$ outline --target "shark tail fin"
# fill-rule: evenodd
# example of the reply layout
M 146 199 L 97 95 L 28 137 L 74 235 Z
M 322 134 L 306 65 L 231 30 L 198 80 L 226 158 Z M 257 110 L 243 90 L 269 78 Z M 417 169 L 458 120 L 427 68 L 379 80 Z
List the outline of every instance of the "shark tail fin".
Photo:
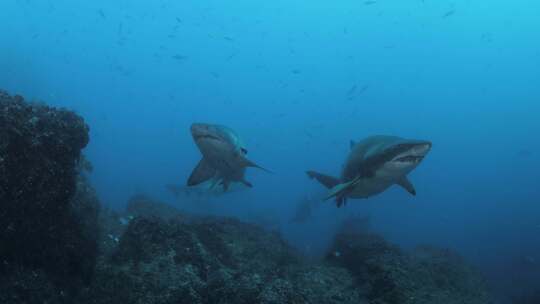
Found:
M 187 182 L 188 187 L 189 186 L 194 186 L 202 183 L 209 180 L 215 176 L 216 175 L 216 171 L 203 157 L 198 164 L 192 172 Z
M 334 197 L 338 198 L 338 207 L 345 202 L 345 200 L 341 198 L 345 198 L 350 191 L 357 185 L 360 180 L 360 176 L 351 181 L 344 183 L 339 184 L 332 188 L 326 197 L 325 200 L 327 200 Z
M 319 173 L 314 171 L 306 171 L 307 176 L 312 179 L 316 179 L 316 180 L 327 188 L 330 189 L 340 184 L 340 180 L 337 178 Z
M 245 161 L 245 166 L 250 167 L 252 167 L 260 169 L 268 173 L 273 173 L 273 172 L 265 168 L 258 165 L 250 160 L 246 158 Z

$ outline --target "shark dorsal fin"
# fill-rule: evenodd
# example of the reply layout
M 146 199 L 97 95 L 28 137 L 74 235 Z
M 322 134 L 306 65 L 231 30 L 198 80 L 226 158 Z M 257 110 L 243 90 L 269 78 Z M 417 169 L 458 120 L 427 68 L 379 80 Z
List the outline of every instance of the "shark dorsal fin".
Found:
M 357 143 L 353 140 L 350 140 L 350 149 L 352 150 L 356 144 Z

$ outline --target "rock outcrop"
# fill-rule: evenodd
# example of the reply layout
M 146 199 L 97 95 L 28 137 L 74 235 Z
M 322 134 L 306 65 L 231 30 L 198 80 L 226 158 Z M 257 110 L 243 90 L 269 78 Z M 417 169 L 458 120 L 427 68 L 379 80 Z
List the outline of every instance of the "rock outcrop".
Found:
M 361 303 L 384 304 L 413 303 L 489 303 L 484 282 L 460 257 L 448 250 L 437 249 L 425 246 L 409 253 L 385 241 L 381 236 L 361 230 L 365 225 L 347 225 L 336 237 L 333 245 L 324 260 L 312 261 L 300 255 L 278 235 L 267 231 L 257 225 L 244 223 L 234 219 L 213 217 L 206 218 L 187 216 L 162 203 L 153 203 L 148 197 L 136 196 L 129 205 L 130 212 L 116 218 L 121 221 L 133 214 L 138 214 L 125 227 L 111 255 L 98 263 L 96 279 L 82 303 L 108 303 L 113 302 L 136 303 Z M 118 227 L 114 223 L 110 233 L 118 233 Z M 148 217 L 143 210 L 153 210 Z
M 98 207 L 97 198 L 80 175 L 79 162 L 82 149 L 89 143 L 88 128 L 81 117 L 70 111 L 25 102 L 21 96 L 11 96 L 4 92 L 0 92 L 0 263 L 1 284 L 0 303 L 23 303 L 20 297 L 27 296 L 48 299 L 38 289 L 44 286 L 41 282 L 61 286 L 62 294 L 69 293 L 69 289 L 77 289 L 78 284 L 91 281 L 97 254 L 97 221 Z M 52 298 L 59 297 L 59 293 L 55 293 Z
M 109 261 L 100 262 L 94 286 L 89 290 L 88 298 L 81 301 L 91 303 L 293 303 L 363 303 L 354 287 L 352 277 L 346 270 L 339 267 L 307 264 L 276 234 L 272 234 L 257 226 L 226 218 L 199 218 L 188 220 L 178 218 L 167 221 L 161 218 L 142 216 L 132 220 L 120 240 L 116 251 Z
M 447 249 L 440 249 L 427 246 L 418 247 L 412 253 L 406 253 L 396 246 L 388 243 L 380 236 L 372 233 L 344 230 L 336 236 L 333 246 L 327 257 L 330 262 L 345 268 L 352 274 L 369 303 L 408 304 L 446 303 L 451 304 L 465 303 L 472 304 L 490 303 L 485 282 L 474 269 L 470 267 L 455 253 Z

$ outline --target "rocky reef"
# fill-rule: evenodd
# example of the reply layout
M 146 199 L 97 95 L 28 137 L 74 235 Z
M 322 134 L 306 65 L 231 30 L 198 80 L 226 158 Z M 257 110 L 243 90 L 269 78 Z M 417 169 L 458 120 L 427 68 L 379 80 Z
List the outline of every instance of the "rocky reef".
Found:
M 0 94 L 0 303 L 145 303 L 155 304 L 178 303 L 294 303 L 364 303 L 369 304 L 436 303 L 489 303 L 483 279 L 452 251 L 423 247 L 411 253 L 386 242 L 382 237 L 348 225 L 337 235 L 326 257 L 315 261 L 300 254 L 277 233 L 268 231 L 255 224 L 244 223 L 232 218 L 190 216 L 170 206 L 141 195 L 131 198 L 125 211 L 113 211 L 99 207 L 98 198 L 83 174 L 89 167 L 80 154 L 88 141 L 88 129 L 82 118 L 72 112 L 24 102 L 23 97 Z
M 381 237 L 375 234 L 359 231 L 352 231 L 344 230 L 336 236 L 332 251 L 328 254 L 327 259 L 347 269 L 354 277 L 356 282 L 360 283 L 363 293 L 370 303 L 443 303 L 447 304 L 460 303 L 489 303 L 489 298 L 484 280 L 456 254 L 447 249 L 441 249 L 428 246 L 422 246 L 409 253 L 404 252 L 396 246 L 388 243 Z
M 535 304 L 540 303 L 540 288 L 539 288 L 528 291 L 522 292 L 522 294 L 515 296 L 512 297 L 512 303 L 517 304 Z
M 0 263 L 1 284 L 0 303 L 32 303 L 34 298 L 43 301 L 48 298 L 53 299 L 66 295 L 83 283 L 91 280 L 97 253 L 97 223 L 98 206 L 96 195 L 89 192 L 81 178 L 79 163 L 81 151 L 89 142 L 88 127 L 81 117 L 70 111 L 49 107 L 45 105 L 27 103 L 21 96 L 11 96 L 4 92 L 0 92 Z M 48 285 L 59 287 L 60 292 L 47 296 Z
M 326 258 L 315 261 L 307 259 L 299 254 L 277 234 L 269 232 L 257 225 L 244 223 L 234 219 L 209 217 L 205 218 L 187 216 L 165 204 L 154 202 L 149 197 L 137 196 L 129 203 L 127 214 L 114 216 L 120 222 L 137 214 L 125 227 L 113 250 L 113 254 L 98 263 L 95 280 L 80 302 L 85 303 L 111 303 L 115 302 L 134 303 L 370 303 L 374 304 L 415 303 L 490 303 L 483 279 L 458 256 L 450 251 L 423 246 L 408 254 L 377 235 L 345 227 L 337 236 Z M 113 227 L 109 234 L 119 233 L 118 227 Z M 153 211 L 151 216 L 143 215 L 148 209 Z
M 166 218 L 154 216 L 137 216 L 129 222 L 111 258 L 99 261 L 94 282 L 82 302 L 101 303 L 123 302 L 128 303 L 362 303 L 359 293 L 355 290 L 351 274 L 345 269 L 329 265 L 308 264 L 277 234 L 268 232 L 259 226 L 228 218 L 215 218 L 187 217 L 178 212 L 173 217 L 168 213 Z M 146 211 L 154 203 L 148 202 L 144 203 L 139 195 L 136 205 Z M 128 214 L 121 216 L 120 220 L 140 211 L 132 205 Z M 153 209 L 162 204 L 156 203 Z

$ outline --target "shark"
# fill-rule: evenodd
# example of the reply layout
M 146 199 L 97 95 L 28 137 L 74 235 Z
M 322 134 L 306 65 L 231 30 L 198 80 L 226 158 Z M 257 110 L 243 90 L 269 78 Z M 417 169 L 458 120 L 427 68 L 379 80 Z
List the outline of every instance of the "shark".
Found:
M 203 123 L 193 123 L 190 128 L 193 139 L 202 154 L 202 158 L 192 172 L 187 182 L 187 186 L 195 186 L 205 182 L 210 181 L 212 189 L 216 185 L 221 185 L 226 192 L 232 182 L 239 182 L 251 188 L 253 185 L 245 179 L 246 168 L 251 167 L 258 168 L 265 171 L 270 172 L 270 171 L 258 165 L 247 158 L 248 151 L 245 145 L 237 133 L 230 128 L 222 125 Z
M 432 148 L 432 142 L 423 140 L 405 139 L 397 136 L 375 135 L 366 138 L 358 142 L 350 141 L 350 152 L 346 160 L 339 178 L 319 173 L 315 171 L 306 171 L 308 177 L 316 180 L 330 190 L 325 199 L 335 198 L 338 208 L 345 204 L 348 198 L 356 198 L 365 199 L 381 193 L 393 185 L 399 185 L 412 195 L 416 195 L 415 187 L 406 176 L 421 163 Z

